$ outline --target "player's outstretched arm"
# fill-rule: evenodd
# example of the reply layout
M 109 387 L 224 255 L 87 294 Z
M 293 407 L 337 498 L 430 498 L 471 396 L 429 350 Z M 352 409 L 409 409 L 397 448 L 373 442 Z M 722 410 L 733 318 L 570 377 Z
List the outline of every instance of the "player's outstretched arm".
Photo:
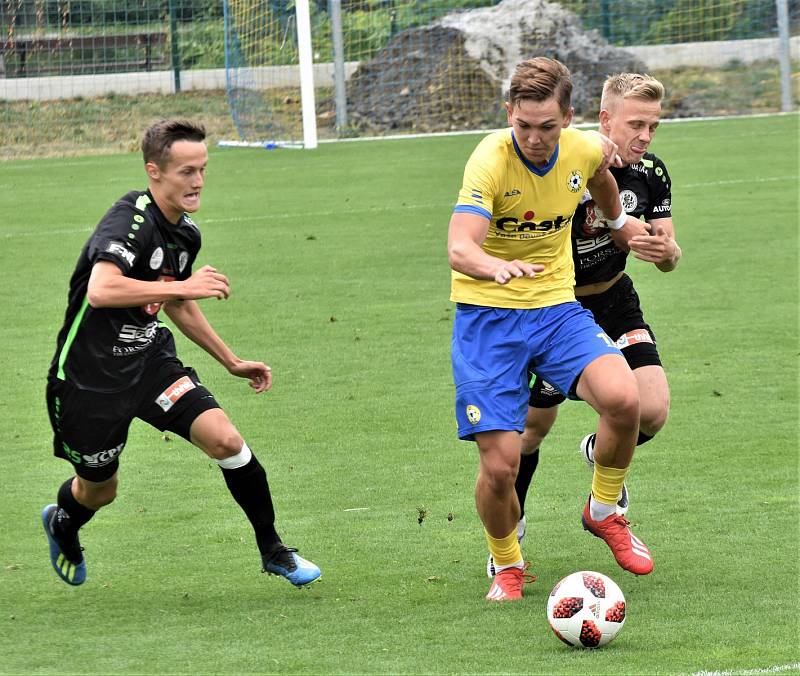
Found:
M 671 218 L 654 219 L 649 222 L 649 232 L 632 237 L 628 243 L 630 250 L 636 258 L 644 261 L 651 262 L 662 272 L 669 272 L 675 269 L 682 255 L 682 251 L 674 237 L 674 226 Z
M 513 278 L 534 277 L 536 273 L 544 270 L 544 265 L 533 264 L 518 260 L 507 261 L 487 254 L 481 247 L 489 229 L 489 220 L 481 215 L 456 211 L 451 218 L 448 236 L 448 257 L 452 269 L 477 279 L 493 280 L 500 284 L 505 284 Z
M 227 279 L 210 266 L 205 266 L 196 272 L 187 280 L 179 282 L 155 281 L 144 281 L 125 276 L 117 265 L 110 261 L 100 260 L 93 266 L 87 289 L 88 302 L 93 308 L 112 307 L 136 307 L 148 304 L 188 298 L 193 299 L 214 297 L 219 298 L 227 298 L 230 293 Z
M 261 362 L 243 360 L 236 356 L 214 330 L 211 326 L 198 304 L 195 300 L 170 301 L 164 305 L 165 312 L 181 332 L 221 363 L 232 375 L 249 379 L 251 387 L 258 393 L 268 390 L 272 385 L 272 375 L 270 367 Z

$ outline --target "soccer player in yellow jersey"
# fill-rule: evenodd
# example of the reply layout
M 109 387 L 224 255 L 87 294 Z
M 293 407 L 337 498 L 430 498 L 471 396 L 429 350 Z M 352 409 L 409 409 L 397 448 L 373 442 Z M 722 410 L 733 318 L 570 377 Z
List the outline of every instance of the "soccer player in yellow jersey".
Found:
M 605 540 L 621 567 L 638 574 L 650 573 L 654 564 L 647 548 L 614 512 L 638 437 L 639 399 L 635 378 L 619 350 L 575 298 L 570 223 L 586 187 L 614 230 L 625 226 L 626 216 L 598 134 L 570 129 L 572 83 L 568 69 L 558 61 L 541 57 L 518 64 L 511 80 L 507 109 L 510 128 L 490 135 L 479 144 L 466 165 L 463 185 L 449 225 L 448 252 L 452 273 L 451 299 L 457 303 L 452 343 L 452 357 L 459 438 L 477 441 L 480 465 L 475 491 L 477 508 L 497 573 L 486 598 L 492 601 L 521 600 L 524 565 L 516 530 L 521 510 L 514 488 L 528 403 L 528 366 L 567 396 L 587 401 L 599 414 L 591 492 L 582 515 L 585 528 Z

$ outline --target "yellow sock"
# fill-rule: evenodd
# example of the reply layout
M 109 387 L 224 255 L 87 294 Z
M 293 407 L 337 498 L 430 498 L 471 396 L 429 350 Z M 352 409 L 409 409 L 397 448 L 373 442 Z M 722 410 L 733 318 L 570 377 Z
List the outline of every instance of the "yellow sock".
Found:
M 592 494 L 596 501 L 608 505 L 614 505 L 621 496 L 622 487 L 629 469 L 627 468 L 622 469 L 610 467 L 605 467 L 595 462 L 592 484 Z
M 522 555 L 520 546 L 517 537 L 517 530 L 516 525 L 511 532 L 507 536 L 498 539 L 494 538 L 484 529 L 485 538 L 488 544 L 489 550 L 493 558 L 495 566 L 499 567 L 512 565 L 522 561 Z

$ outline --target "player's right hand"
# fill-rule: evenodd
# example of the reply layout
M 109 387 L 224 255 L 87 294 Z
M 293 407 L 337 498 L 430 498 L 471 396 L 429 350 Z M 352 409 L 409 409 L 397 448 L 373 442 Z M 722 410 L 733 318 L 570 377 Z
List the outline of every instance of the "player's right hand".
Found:
M 205 265 L 193 273 L 188 279 L 183 282 L 185 292 L 186 292 L 185 298 L 194 300 L 208 298 L 227 299 L 230 294 L 230 287 L 226 276 L 220 273 L 213 266 Z
M 601 144 L 603 155 L 603 159 L 596 171 L 596 175 L 605 171 L 611 166 L 619 168 L 623 166 L 623 161 L 617 152 L 618 148 L 617 144 L 603 134 L 599 134 L 601 140 Z
M 500 266 L 496 269 L 494 278 L 497 283 L 503 285 L 507 283 L 513 278 L 519 278 L 524 277 L 533 278 L 535 274 L 544 270 L 544 265 L 538 264 L 531 264 L 517 259 L 510 261 L 503 261 Z

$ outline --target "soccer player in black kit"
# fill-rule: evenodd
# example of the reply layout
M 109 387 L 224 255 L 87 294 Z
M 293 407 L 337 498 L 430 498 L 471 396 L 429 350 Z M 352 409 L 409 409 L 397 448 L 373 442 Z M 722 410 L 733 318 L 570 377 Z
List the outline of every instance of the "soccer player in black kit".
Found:
M 646 75 L 624 73 L 610 76 L 604 84 L 600 114 L 600 131 L 617 144 L 624 167 L 610 169 L 617 182 L 623 207 L 629 217 L 621 229 L 611 231 L 587 191 L 573 219 L 572 238 L 576 299 L 594 315 L 595 320 L 621 350 L 636 378 L 640 396 L 640 430 L 637 446 L 651 440 L 666 422 L 669 410 L 669 388 L 656 346 L 655 335 L 645 320 L 631 279 L 624 271 L 628 252 L 665 272 L 675 270 L 682 253 L 675 239 L 671 213 L 671 182 L 664 163 L 647 150 L 659 124 L 664 88 L 658 80 Z M 565 399 L 557 390 L 531 373 L 531 394 L 522 445 L 522 456 L 515 486 L 522 511 L 516 535 L 521 540 L 525 533 L 525 499 L 538 462 L 540 445 L 556 420 L 558 407 Z M 580 444 L 582 456 L 591 468 L 593 461 L 594 433 L 585 437 Z M 617 518 L 623 519 L 628 507 L 628 488 L 624 485 L 617 504 Z M 494 563 L 490 554 L 487 563 L 487 576 L 494 577 Z
M 57 504 L 46 505 L 41 514 L 53 568 L 62 580 L 74 586 L 84 583 L 88 572 L 77 532 L 103 507 L 114 501 L 117 493 L 119 457 L 125 446 L 130 423 L 136 417 L 161 430 L 169 430 L 197 446 L 218 463 L 229 490 L 253 526 L 264 572 L 282 576 L 299 588 L 319 578 L 320 569 L 283 544 L 274 527 L 275 516 L 266 472 L 195 371 L 179 361 L 171 331 L 157 319 L 161 308 L 181 332 L 220 362 L 233 375 L 247 379 L 256 394 L 271 389 L 272 373 L 266 363 L 239 359 L 211 327 L 196 301 L 208 298 L 227 299 L 231 291 L 226 277 L 208 264 L 192 271 L 201 243 L 200 231 L 187 214 L 198 210 L 208 157 L 203 127 L 184 120 L 164 120 L 148 128 L 141 143 L 149 189 L 126 193 L 105 214 L 83 248 L 70 281 L 67 311 L 48 376 L 46 393 L 48 410 L 54 433 L 54 454 L 71 462 L 75 475 L 66 480 L 57 491 Z

